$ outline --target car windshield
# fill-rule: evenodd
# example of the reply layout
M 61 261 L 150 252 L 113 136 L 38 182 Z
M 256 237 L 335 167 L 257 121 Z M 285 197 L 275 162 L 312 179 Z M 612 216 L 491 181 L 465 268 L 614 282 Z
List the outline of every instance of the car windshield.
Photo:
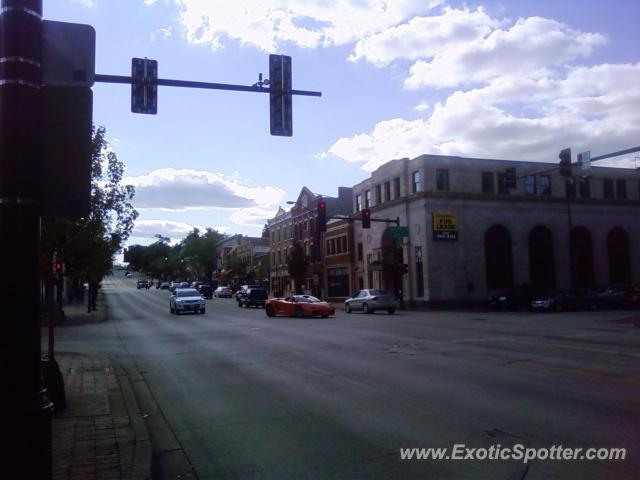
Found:
M 176 296 L 179 297 L 184 297 L 199 296 L 199 292 L 197 290 L 193 289 L 179 289 L 181 290 L 176 290 Z
M 312 296 L 305 295 L 303 296 L 296 296 L 294 297 L 295 301 L 299 302 L 310 303 L 318 302 L 321 301 L 317 298 Z

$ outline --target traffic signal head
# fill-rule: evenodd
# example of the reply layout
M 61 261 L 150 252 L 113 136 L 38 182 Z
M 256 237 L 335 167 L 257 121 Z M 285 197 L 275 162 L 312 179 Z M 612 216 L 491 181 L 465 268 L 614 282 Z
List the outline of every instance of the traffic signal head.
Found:
M 292 136 L 292 78 L 291 57 L 282 55 L 272 55 L 269 55 L 269 75 L 270 97 L 270 134 L 276 136 Z
M 510 167 L 505 169 L 505 183 L 507 188 L 511 189 L 515 189 L 517 185 L 516 182 L 516 171 L 515 167 Z
M 63 270 L 63 267 L 62 262 L 59 261 L 55 261 L 53 266 L 54 268 L 54 272 L 58 274 L 61 274 Z
M 362 224 L 362 228 L 365 229 L 370 229 L 371 222 L 370 215 L 370 210 L 368 209 L 363 209 L 361 212 Z
M 563 176 L 570 176 L 572 172 L 571 169 L 571 148 L 566 148 L 561 151 L 559 155 L 560 161 L 559 166 L 560 174 Z
M 131 111 L 134 113 L 153 114 L 157 114 L 157 92 L 158 62 L 154 60 L 138 58 L 132 58 L 132 62 L 131 105 Z
M 318 232 L 326 232 L 326 224 L 327 220 L 326 215 L 326 202 L 322 200 L 318 202 L 317 211 L 317 215 L 316 224 Z

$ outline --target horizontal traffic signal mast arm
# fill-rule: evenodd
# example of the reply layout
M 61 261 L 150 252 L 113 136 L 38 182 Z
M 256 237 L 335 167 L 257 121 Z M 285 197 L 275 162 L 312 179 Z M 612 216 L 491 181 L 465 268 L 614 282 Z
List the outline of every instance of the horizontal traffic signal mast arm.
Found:
M 624 155 L 640 151 L 640 146 L 631 148 L 602 155 L 594 157 L 591 157 L 590 162 L 593 163 L 593 162 Z M 541 174 L 550 173 L 558 170 L 558 166 L 556 163 L 554 166 L 547 169 L 540 170 L 527 173 L 516 177 L 518 179 L 522 179 L 529 175 Z M 572 162 L 570 165 L 575 166 L 579 165 L 579 162 Z
M 592 162 L 609 158 L 628 154 L 640 151 L 640 146 L 636 147 L 635 147 L 615 152 L 594 157 L 591 158 L 591 162 Z
M 363 219 L 359 216 L 327 216 L 326 219 L 336 219 L 352 221 L 357 220 L 355 221 L 360 221 Z M 375 222 L 394 223 L 398 226 L 400 226 L 399 218 L 395 219 L 386 219 L 369 217 L 369 222 Z
M 206 89 L 238 91 L 261 93 L 271 93 L 271 89 L 257 86 L 248 86 L 218 83 L 191 81 L 182 80 L 162 79 L 159 78 L 149 82 L 149 85 L 193 88 Z M 115 75 L 95 74 L 95 81 L 103 83 L 130 84 L 135 83 L 132 77 L 128 76 Z M 300 90 L 291 89 L 290 94 L 295 95 L 321 97 L 321 92 Z

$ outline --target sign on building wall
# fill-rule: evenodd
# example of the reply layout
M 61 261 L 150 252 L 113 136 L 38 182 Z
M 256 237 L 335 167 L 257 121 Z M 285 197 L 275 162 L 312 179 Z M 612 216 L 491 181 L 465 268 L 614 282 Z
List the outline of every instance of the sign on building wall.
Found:
M 433 239 L 439 241 L 454 241 L 458 239 L 458 218 L 457 214 L 433 212 L 432 215 L 432 219 Z

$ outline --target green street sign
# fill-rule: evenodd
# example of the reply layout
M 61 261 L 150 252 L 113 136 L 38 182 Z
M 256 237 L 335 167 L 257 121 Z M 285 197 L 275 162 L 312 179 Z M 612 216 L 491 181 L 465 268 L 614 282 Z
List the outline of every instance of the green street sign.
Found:
M 389 226 L 388 229 L 389 233 L 394 237 L 399 238 L 404 237 L 408 237 L 409 235 L 409 229 L 407 226 L 403 226 L 399 227 Z

